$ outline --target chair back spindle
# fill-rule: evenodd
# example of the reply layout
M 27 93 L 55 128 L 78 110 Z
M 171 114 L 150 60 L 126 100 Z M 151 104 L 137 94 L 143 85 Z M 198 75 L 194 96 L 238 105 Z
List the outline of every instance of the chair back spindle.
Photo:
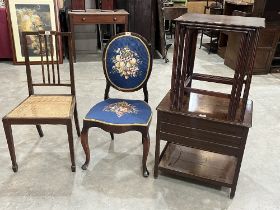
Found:
M 26 64 L 27 78 L 29 90 L 30 95 L 34 94 L 34 86 L 63 86 L 71 88 L 71 94 L 75 96 L 74 71 L 73 59 L 72 38 L 71 33 L 67 32 L 43 31 L 37 32 L 23 32 L 22 35 L 24 45 L 25 59 Z M 60 64 L 61 56 L 61 49 L 60 45 L 62 38 L 67 39 L 69 44 L 69 76 L 67 83 L 65 78 L 62 81 Z M 41 69 L 42 78 L 41 82 L 34 82 L 32 76 L 32 72 L 31 67 L 40 65 Z M 35 54 L 40 59 L 30 62 L 31 58 Z M 29 46 L 33 45 L 33 47 Z

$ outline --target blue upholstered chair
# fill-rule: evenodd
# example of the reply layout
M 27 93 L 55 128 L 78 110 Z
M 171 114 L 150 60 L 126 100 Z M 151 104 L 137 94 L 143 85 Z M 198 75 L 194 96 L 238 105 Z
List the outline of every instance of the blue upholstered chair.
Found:
M 90 158 L 90 153 L 88 143 L 88 131 L 90 127 L 98 127 L 108 132 L 110 132 L 112 140 L 114 140 L 114 133 L 123 133 L 129 131 L 138 131 L 142 133 L 143 153 L 142 165 L 143 169 L 143 176 L 148 177 L 149 173 L 146 166 L 146 163 L 150 145 L 149 132 L 149 126 L 151 121 L 152 113 L 150 106 L 148 104 L 148 97 L 147 84 L 152 68 L 152 58 L 150 49 L 145 39 L 139 35 L 134 33 L 127 32 L 125 33 L 119 34 L 112 38 L 107 45 L 103 53 L 103 68 L 106 79 L 106 85 L 104 101 L 102 101 L 92 107 L 86 116 L 83 122 L 83 127 L 81 135 L 81 142 L 86 155 L 86 160 L 81 169 L 87 170 Z M 132 100 L 113 98 L 109 98 L 109 91 L 111 86 L 119 91 L 128 92 L 132 92 L 143 89 L 145 100 Z

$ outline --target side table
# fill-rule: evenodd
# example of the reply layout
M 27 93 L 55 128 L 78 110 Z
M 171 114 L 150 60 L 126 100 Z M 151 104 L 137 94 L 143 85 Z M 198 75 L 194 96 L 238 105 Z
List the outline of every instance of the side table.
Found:
M 175 111 L 170 109 L 171 102 L 170 97 L 170 93 L 168 93 L 161 102 L 157 108 L 157 122 L 156 141 L 155 160 L 154 175 L 157 179 L 159 170 L 165 172 L 193 179 L 214 185 L 227 187 L 231 188 L 230 198 L 234 197 L 245 146 L 249 129 L 252 125 L 252 115 L 253 105 L 252 101 L 248 100 L 244 117 L 244 121 L 240 123 L 227 120 L 227 110 L 229 103 L 229 98 L 219 98 L 211 96 L 194 93 L 185 98 L 184 105 L 181 111 Z M 160 146 L 161 140 L 168 141 L 160 155 Z M 241 105 L 238 110 L 240 113 Z
M 103 11 L 99 9 L 88 9 L 84 12 L 85 11 L 73 12 L 69 12 L 69 27 L 73 37 L 74 61 L 75 60 L 76 61 L 75 39 L 74 36 L 74 25 L 96 24 L 121 24 L 125 25 L 125 31 L 127 31 L 128 27 L 128 17 L 129 13 L 127 11 L 120 9 L 121 10 L 111 11 Z

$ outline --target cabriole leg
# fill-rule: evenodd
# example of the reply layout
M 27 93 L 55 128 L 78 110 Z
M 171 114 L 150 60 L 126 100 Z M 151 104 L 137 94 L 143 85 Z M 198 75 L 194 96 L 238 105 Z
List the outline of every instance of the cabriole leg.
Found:
M 89 128 L 84 126 L 81 133 L 81 143 L 84 150 L 86 156 L 86 160 L 82 167 L 83 170 L 86 170 L 88 166 L 90 159 L 90 152 L 88 142 L 88 130 Z
M 146 164 L 149 151 L 150 145 L 150 140 L 148 132 L 147 135 L 143 136 L 143 156 L 142 163 L 143 171 L 143 175 L 144 177 L 148 177 L 149 176 L 149 172 L 147 168 L 147 165 Z

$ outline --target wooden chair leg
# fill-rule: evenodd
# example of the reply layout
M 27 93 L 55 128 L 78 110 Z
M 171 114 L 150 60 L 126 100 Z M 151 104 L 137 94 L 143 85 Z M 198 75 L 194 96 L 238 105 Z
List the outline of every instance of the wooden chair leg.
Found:
M 74 148 L 73 139 L 72 123 L 71 119 L 67 125 L 68 140 L 69 144 L 70 153 L 71 163 L 72 163 L 71 168 L 72 172 L 75 172 L 76 171 L 75 160 Z
M 42 130 L 41 125 L 36 125 L 36 128 L 40 137 L 43 137 L 44 135 L 43 131 Z
M 90 159 L 90 152 L 88 142 L 88 129 L 90 129 L 84 126 L 81 133 L 81 143 L 84 150 L 86 156 L 86 160 L 82 167 L 83 170 L 86 170 L 88 166 Z
M 150 146 L 150 140 L 148 132 L 146 136 L 143 136 L 143 156 L 142 163 L 143 171 L 143 175 L 144 177 L 148 177 L 149 176 L 149 172 L 146 165 L 148 155 Z
M 114 133 L 110 132 L 111 138 L 111 140 L 114 140 Z
M 12 132 L 11 124 L 7 122 L 3 121 L 3 125 L 6 137 L 7 142 L 10 155 L 10 156 L 12 163 L 12 168 L 14 172 L 17 172 L 18 170 L 18 166 L 16 162 L 16 158 L 14 144 Z
M 78 137 L 80 137 L 80 132 L 81 134 L 80 129 L 79 122 L 77 109 L 77 105 L 75 105 L 74 112 L 74 117 L 76 129 Z

